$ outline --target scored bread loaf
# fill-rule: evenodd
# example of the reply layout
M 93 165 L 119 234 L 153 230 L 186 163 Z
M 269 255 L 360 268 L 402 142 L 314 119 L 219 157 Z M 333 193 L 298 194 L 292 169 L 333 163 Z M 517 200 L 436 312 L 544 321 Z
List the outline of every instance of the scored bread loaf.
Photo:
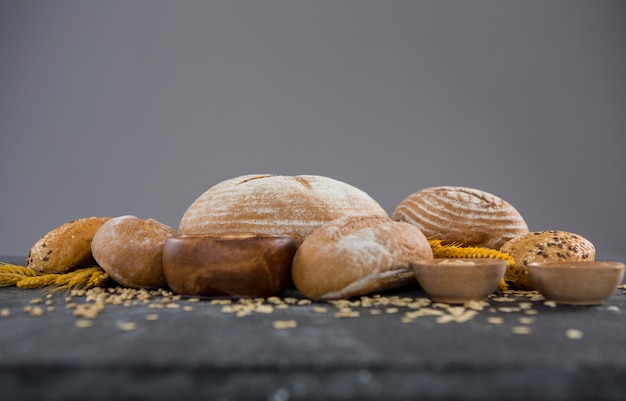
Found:
M 512 239 L 503 244 L 500 251 L 508 254 L 514 259 L 514 265 L 507 268 L 507 276 L 514 278 L 513 285 L 523 289 L 535 289 L 530 279 L 526 266 L 533 262 L 556 261 L 594 261 L 596 252 L 594 245 L 587 239 L 578 234 L 565 231 L 550 230 L 530 232 Z
M 327 177 L 310 175 L 292 176 L 250 174 L 226 180 L 210 188 L 192 203 L 182 217 L 178 230 L 179 234 L 211 234 L 254 233 L 288 235 L 292 237 L 298 246 L 310 234 L 324 223 L 345 215 L 375 215 L 388 217 L 387 213 L 376 201 L 363 191 L 343 182 Z
M 383 216 L 344 216 L 322 225 L 305 240 L 297 251 L 292 264 L 292 277 L 295 287 L 306 296 L 315 299 L 330 299 L 347 298 L 390 289 L 417 283 L 412 263 L 420 259 L 433 259 L 432 250 L 427 240 L 420 230 L 409 224 L 395 221 Z
M 38 272 L 47 274 L 64 273 L 77 268 L 96 264 L 91 251 L 91 241 L 97 230 L 110 218 L 106 217 L 87 217 L 67 222 L 44 235 L 31 247 L 26 263 L 29 268 Z
M 459 244 L 465 246 L 472 246 L 499 249 L 506 241 L 529 232 L 527 224 L 521 215 L 511 204 L 496 196 L 478 189 L 450 186 L 442 186 L 423 189 L 408 196 L 397 206 L 391 216 L 394 220 L 407 222 L 419 228 L 429 240 L 439 239 L 444 244 Z

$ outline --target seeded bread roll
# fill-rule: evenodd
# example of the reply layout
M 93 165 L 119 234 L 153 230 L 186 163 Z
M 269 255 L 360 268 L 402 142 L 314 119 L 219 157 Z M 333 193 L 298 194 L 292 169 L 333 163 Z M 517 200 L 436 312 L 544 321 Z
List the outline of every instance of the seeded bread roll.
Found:
M 176 234 L 174 229 L 152 219 L 143 220 L 129 215 L 114 218 L 105 223 L 96 233 L 92 242 L 92 252 L 94 257 L 103 270 L 109 274 L 113 280 L 124 286 L 134 288 L 157 288 L 166 286 L 166 281 L 163 273 L 162 260 L 162 254 L 163 246 L 167 238 Z
M 590 241 L 578 234 L 562 231 L 550 230 L 552 231 L 543 231 L 531 232 L 507 241 L 500 250 L 509 254 L 514 260 L 514 266 L 508 268 L 507 275 L 515 279 L 514 285 L 523 289 L 535 289 L 529 278 L 526 266 L 530 263 L 549 261 L 593 261 L 595 257 L 595 247 Z
M 292 266 L 292 278 L 297 289 L 308 297 L 315 299 L 330 299 L 347 298 L 417 283 L 412 263 L 420 259 L 432 259 L 432 250 L 427 240 L 420 230 L 409 224 L 395 221 L 383 216 L 344 216 L 323 225 L 307 238 L 296 252 Z
M 442 186 L 423 189 L 408 196 L 398 205 L 392 215 L 393 220 L 407 222 L 419 228 L 428 239 L 441 239 L 443 244 L 457 243 L 464 246 L 472 246 L 499 249 L 506 241 L 528 232 L 528 226 L 520 214 L 511 204 L 496 196 L 480 190 L 471 188 L 447 186 Z
M 294 176 L 267 175 L 247 175 L 226 180 L 214 186 L 201 195 L 187 210 L 182 217 L 178 230 L 180 234 L 213 234 L 252 233 L 282 235 L 287 235 L 293 238 L 297 246 L 317 228 L 326 222 L 345 215 L 375 215 L 389 217 L 377 202 L 364 192 L 345 183 L 327 177 L 308 175 Z
M 52 230 L 42 237 L 31 247 L 27 260 L 27 267 L 39 272 L 48 274 L 63 273 L 82 267 L 92 266 L 96 263 L 92 256 L 91 247 L 92 239 L 98 229 L 111 218 L 105 217 L 89 217 L 68 222 Z

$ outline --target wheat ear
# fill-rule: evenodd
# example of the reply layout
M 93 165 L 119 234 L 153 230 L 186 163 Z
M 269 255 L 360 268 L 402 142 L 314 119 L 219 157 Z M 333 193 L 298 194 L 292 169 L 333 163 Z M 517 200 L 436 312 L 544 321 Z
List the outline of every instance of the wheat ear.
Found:
M 0 287 L 8 286 L 12 286 L 16 285 L 19 281 L 26 277 L 33 277 L 39 275 L 33 270 L 22 266 L 0 262 Z
M 30 277 L 25 277 L 16 283 L 16 287 L 24 289 L 32 289 L 46 287 L 52 285 L 56 280 L 58 274 L 46 274 Z
M 108 279 L 108 275 L 98 266 L 94 266 L 73 271 L 65 274 L 60 275 L 58 276 L 53 286 L 62 289 L 88 289 L 103 284 Z
M 27 267 L 0 262 L 0 287 L 7 286 L 15 286 L 26 289 L 49 287 L 56 289 L 87 289 L 105 285 L 109 279 L 109 275 L 98 266 L 83 268 L 65 273 L 53 274 L 41 274 Z

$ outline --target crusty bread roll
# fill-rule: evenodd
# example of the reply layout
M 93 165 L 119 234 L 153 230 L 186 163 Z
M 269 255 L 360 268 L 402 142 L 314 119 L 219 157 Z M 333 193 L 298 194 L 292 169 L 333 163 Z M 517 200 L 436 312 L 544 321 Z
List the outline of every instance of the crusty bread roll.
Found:
M 106 272 L 118 283 L 124 286 L 134 288 L 157 288 L 166 286 L 162 265 L 162 254 L 163 246 L 167 238 L 176 234 L 176 231 L 172 228 L 152 219 L 143 220 L 134 216 L 128 215 L 113 218 L 101 226 L 93 238 L 91 247 L 94 258 L 102 268 Z
M 297 246 L 317 228 L 326 222 L 345 215 L 368 215 L 388 216 L 379 204 L 363 191 L 347 184 L 327 177 L 310 175 L 294 176 L 267 175 L 247 175 L 226 180 L 214 186 L 202 194 L 187 210 L 182 217 L 178 230 L 180 234 L 218 234 L 241 233 L 276 234 L 292 236 Z
M 498 249 L 508 240 L 528 232 L 528 226 L 520 214 L 512 205 L 496 196 L 477 189 L 449 186 L 427 188 L 416 192 L 403 199 L 392 214 L 392 219 L 407 222 L 419 228 L 428 239 L 441 239 L 443 244 L 457 243 L 464 246 L 474 246 Z
M 292 277 L 296 288 L 306 296 L 315 299 L 330 299 L 347 298 L 390 289 L 410 284 L 417 284 L 412 263 L 420 259 L 432 259 L 432 250 L 427 240 L 420 230 L 408 223 L 396 222 L 385 216 L 344 216 L 323 225 L 307 238 L 296 252 L 292 266 Z
M 67 222 L 44 235 L 31 247 L 27 260 L 27 267 L 42 273 L 63 273 L 81 267 L 87 267 L 96 263 L 92 256 L 91 247 L 92 239 L 96 232 L 109 218 L 105 217 L 89 217 Z
M 594 261 L 596 252 L 594 245 L 581 235 L 565 231 L 550 230 L 532 232 L 519 236 L 508 241 L 501 247 L 500 251 L 507 253 L 514 259 L 514 266 L 508 267 L 506 275 L 516 280 L 511 284 L 523 289 L 534 289 L 534 286 L 529 278 L 526 266 L 530 263 L 536 262 L 553 261 Z

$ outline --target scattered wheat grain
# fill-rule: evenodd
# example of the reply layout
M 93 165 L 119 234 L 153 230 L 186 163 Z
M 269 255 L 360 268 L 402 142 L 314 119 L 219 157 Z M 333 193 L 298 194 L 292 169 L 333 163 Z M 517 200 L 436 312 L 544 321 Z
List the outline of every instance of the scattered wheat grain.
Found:
M 271 305 L 265 304 L 260 304 L 262 305 L 257 305 L 254 309 L 255 312 L 257 313 L 266 314 L 270 314 L 272 313 L 274 309 Z
M 232 300 L 228 299 L 212 299 L 210 302 L 211 305 L 228 305 L 232 304 Z
M 81 319 L 75 321 L 74 326 L 77 328 L 87 328 L 92 327 L 94 323 L 93 320 Z
M 499 312 L 508 313 L 518 312 L 522 310 L 521 309 L 517 307 L 499 307 L 498 310 Z
M 499 325 L 504 323 L 504 319 L 501 317 L 489 317 L 488 316 L 487 321 L 490 324 Z
M 334 315 L 335 318 L 352 318 L 359 317 L 360 313 L 358 311 L 350 310 L 343 310 L 336 312 Z
M 530 327 L 528 326 L 515 326 L 511 328 L 511 332 L 514 334 L 519 335 L 527 335 L 531 334 L 532 331 Z
M 571 328 L 567 330 L 566 330 L 565 334 L 568 339 L 576 340 L 581 339 L 582 339 L 584 335 L 582 331 L 578 329 L 575 329 Z
M 44 312 L 42 308 L 38 306 L 35 307 L 34 306 L 30 312 L 29 311 L 30 316 L 34 317 L 38 317 L 42 316 Z
M 137 326 L 137 324 L 133 322 L 121 322 L 117 324 L 118 329 L 122 331 L 131 331 L 136 330 Z
M 293 297 L 286 297 L 282 300 L 286 303 L 289 304 L 296 304 L 298 301 L 298 299 Z
M 273 328 L 276 329 L 282 330 L 287 329 L 292 329 L 297 327 L 297 321 L 293 320 L 277 320 L 273 322 Z

